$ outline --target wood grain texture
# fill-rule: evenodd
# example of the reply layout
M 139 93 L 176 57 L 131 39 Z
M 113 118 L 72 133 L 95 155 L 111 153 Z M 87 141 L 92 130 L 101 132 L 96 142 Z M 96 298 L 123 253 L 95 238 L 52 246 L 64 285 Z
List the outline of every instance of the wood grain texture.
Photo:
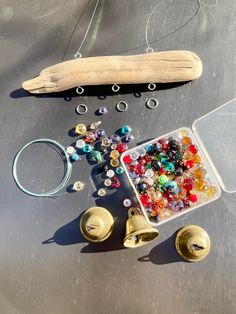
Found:
M 108 56 L 85 58 L 77 59 L 60 63 L 42 70 L 39 76 L 22 84 L 23 88 L 32 93 L 43 93 L 63 91 L 78 86 L 96 85 L 119 84 L 158 83 L 165 83 L 189 81 L 199 78 L 202 73 L 202 63 L 199 57 L 192 51 L 167 51 L 128 56 Z

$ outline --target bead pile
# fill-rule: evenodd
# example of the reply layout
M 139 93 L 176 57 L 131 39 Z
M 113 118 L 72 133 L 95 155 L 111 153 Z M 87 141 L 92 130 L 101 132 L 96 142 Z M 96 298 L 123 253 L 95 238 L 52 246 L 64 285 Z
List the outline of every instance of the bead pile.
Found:
M 172 136 L 165 138 L 160 138 L 149 143 L 133 149 L 122 156 L 122 160 L 128 172 L 128 174 L 139 196 L 139 201 L 147 214 L 150 221 L 158 223 L 193 207 L 206 202 L 215 197 L 217 189 L 209 175 L 204 164 L 197 147 L 193 142 L 190 134 L 186 129 L 182 129 Z
M 120 154 L 129 149 L 127 143 L 134 139 L 133 135 L 131 133 L 132 130 L 131 127 L 126 125 L 120 128 L 117 133 L 113 134 L 108 137 L 104 129 L 98 129 L 98 128 L 102 122 L 101 121 L 97 121 L 88 126 L 82 124 L 78 124 L 75 128 L 75 132 L 79 137 L 79 138 L 74 145 L 69 146 L 66 150 L 72 161 L 77 161 L 81 159 L 79 155 L 81 154 L 86 154 L 89 158 L 91 162 L 96 163 L 100 163 L 99 172 L 100 173 L 105 175 L 105 179 L 103 183 L 103 187 L 97 191 L 97 195 L 101 197 L 107 195 L 106 188 L 113 188 L 120 189 L 120 181 L 118 176 L 123 174 L 124 170 L 120 163 Z M 77 181 L 74 185 L 76 187 L 78 186 Z M 79 191 L 81 189 L 79 188 L 73 190 Z

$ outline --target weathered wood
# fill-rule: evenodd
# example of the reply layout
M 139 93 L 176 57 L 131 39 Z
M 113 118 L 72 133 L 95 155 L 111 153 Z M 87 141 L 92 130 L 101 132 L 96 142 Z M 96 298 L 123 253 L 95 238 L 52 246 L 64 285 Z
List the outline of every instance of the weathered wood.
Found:
M 44 69 L 39 76 L 31 80 L 23 82 L 22 87 L 26 90 L 32 93 L 46 93 L 63 91 L 78 86 L 115 84 L 161 83 L 166 83 L 188 81 L 196 79 L 200 77 L 202 72 L 202 63 L 199 57 L 192 51 L 168 51 L 128 56 L 109 56 L 93 57 L 77 59 L 60 63 Z

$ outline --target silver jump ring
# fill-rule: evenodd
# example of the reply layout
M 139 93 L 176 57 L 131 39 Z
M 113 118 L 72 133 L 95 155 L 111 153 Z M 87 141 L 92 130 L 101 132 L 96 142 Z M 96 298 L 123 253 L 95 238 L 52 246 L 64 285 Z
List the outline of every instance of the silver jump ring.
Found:
M 79 94 L 83 94 L 84 90 L 84 88 L 80 86 L 79 85 L 76 89 L 76 93 Z
M 120 86 L 116 84 L 112 85 L 112 91 L 114 92 L 118 92 L 120 90 Z
M 82 58 L 82 54 L 81 53 L 77 51 L 74 55 L 74 58 L 77 59 Z
M 127 111 L 128 107 L 128 104 L 124 101 L 119 101 L 116 105 L 116 109 L 120 112 L 122 112 Z
M 155 50 L 151 47 L 149 47 L 146 49 L 146 53 L 153 53 L 154 51 Z
M 146 104 L 147 108 L 152 109 L 156 108 L 157 107 L 159 103 L 157 99 L 153 98 L 151 98 L 147 100 Z
M 85 104 L 79 104 L 76 108 L 76 112 L 81 115 L 85 114 L 86 112 L 87 114 L 88 108 Z
M 149 83 L 148 85 L 148 89 L 152 91 L 156 89 L 156 84 L 152 83 Z

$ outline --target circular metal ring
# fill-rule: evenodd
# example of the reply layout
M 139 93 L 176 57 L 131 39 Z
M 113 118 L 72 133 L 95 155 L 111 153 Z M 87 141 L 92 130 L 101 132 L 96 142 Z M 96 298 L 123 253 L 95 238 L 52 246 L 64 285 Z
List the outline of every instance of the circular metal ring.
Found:
M 154 51 L 155 50 L 151 47 L 149 47 L 146 49 L 146 53 L 153 53 Z
M 80 86 L 79 85 L 76 89 L 76 93 L 79 94 L 83 94 L 84 90 L 84 88 Z
M 79 104 L 76 108 L 76 112 L 81 115 L 85 114 L 86 112 L 87 114 L 88 108 L 85 104 Z
M 74 55 L 74 58 L 77 59 L 82 58 L 82 54 L 81 53 L 77 51 Z
M 120 90 L 120 86 L 116 84 L 112 85 L 112 91 L 114 92 L 118 92 Z
M 127 111 L 128 107 L 128 104 L 124 101 L 119 101 L 116 105 L 116 109 L 120 112 L 122 112 Z
M 157 99 L 153 98 L 151 98 L 147 100 L 146 104 L 147 108 L 152 109 L 156 108 L 157 107 L 159 103 Z
M 152 91 L 156 89 L 156 84 L 152 83 L 149 83 L 148 85 L 148 89 Z

